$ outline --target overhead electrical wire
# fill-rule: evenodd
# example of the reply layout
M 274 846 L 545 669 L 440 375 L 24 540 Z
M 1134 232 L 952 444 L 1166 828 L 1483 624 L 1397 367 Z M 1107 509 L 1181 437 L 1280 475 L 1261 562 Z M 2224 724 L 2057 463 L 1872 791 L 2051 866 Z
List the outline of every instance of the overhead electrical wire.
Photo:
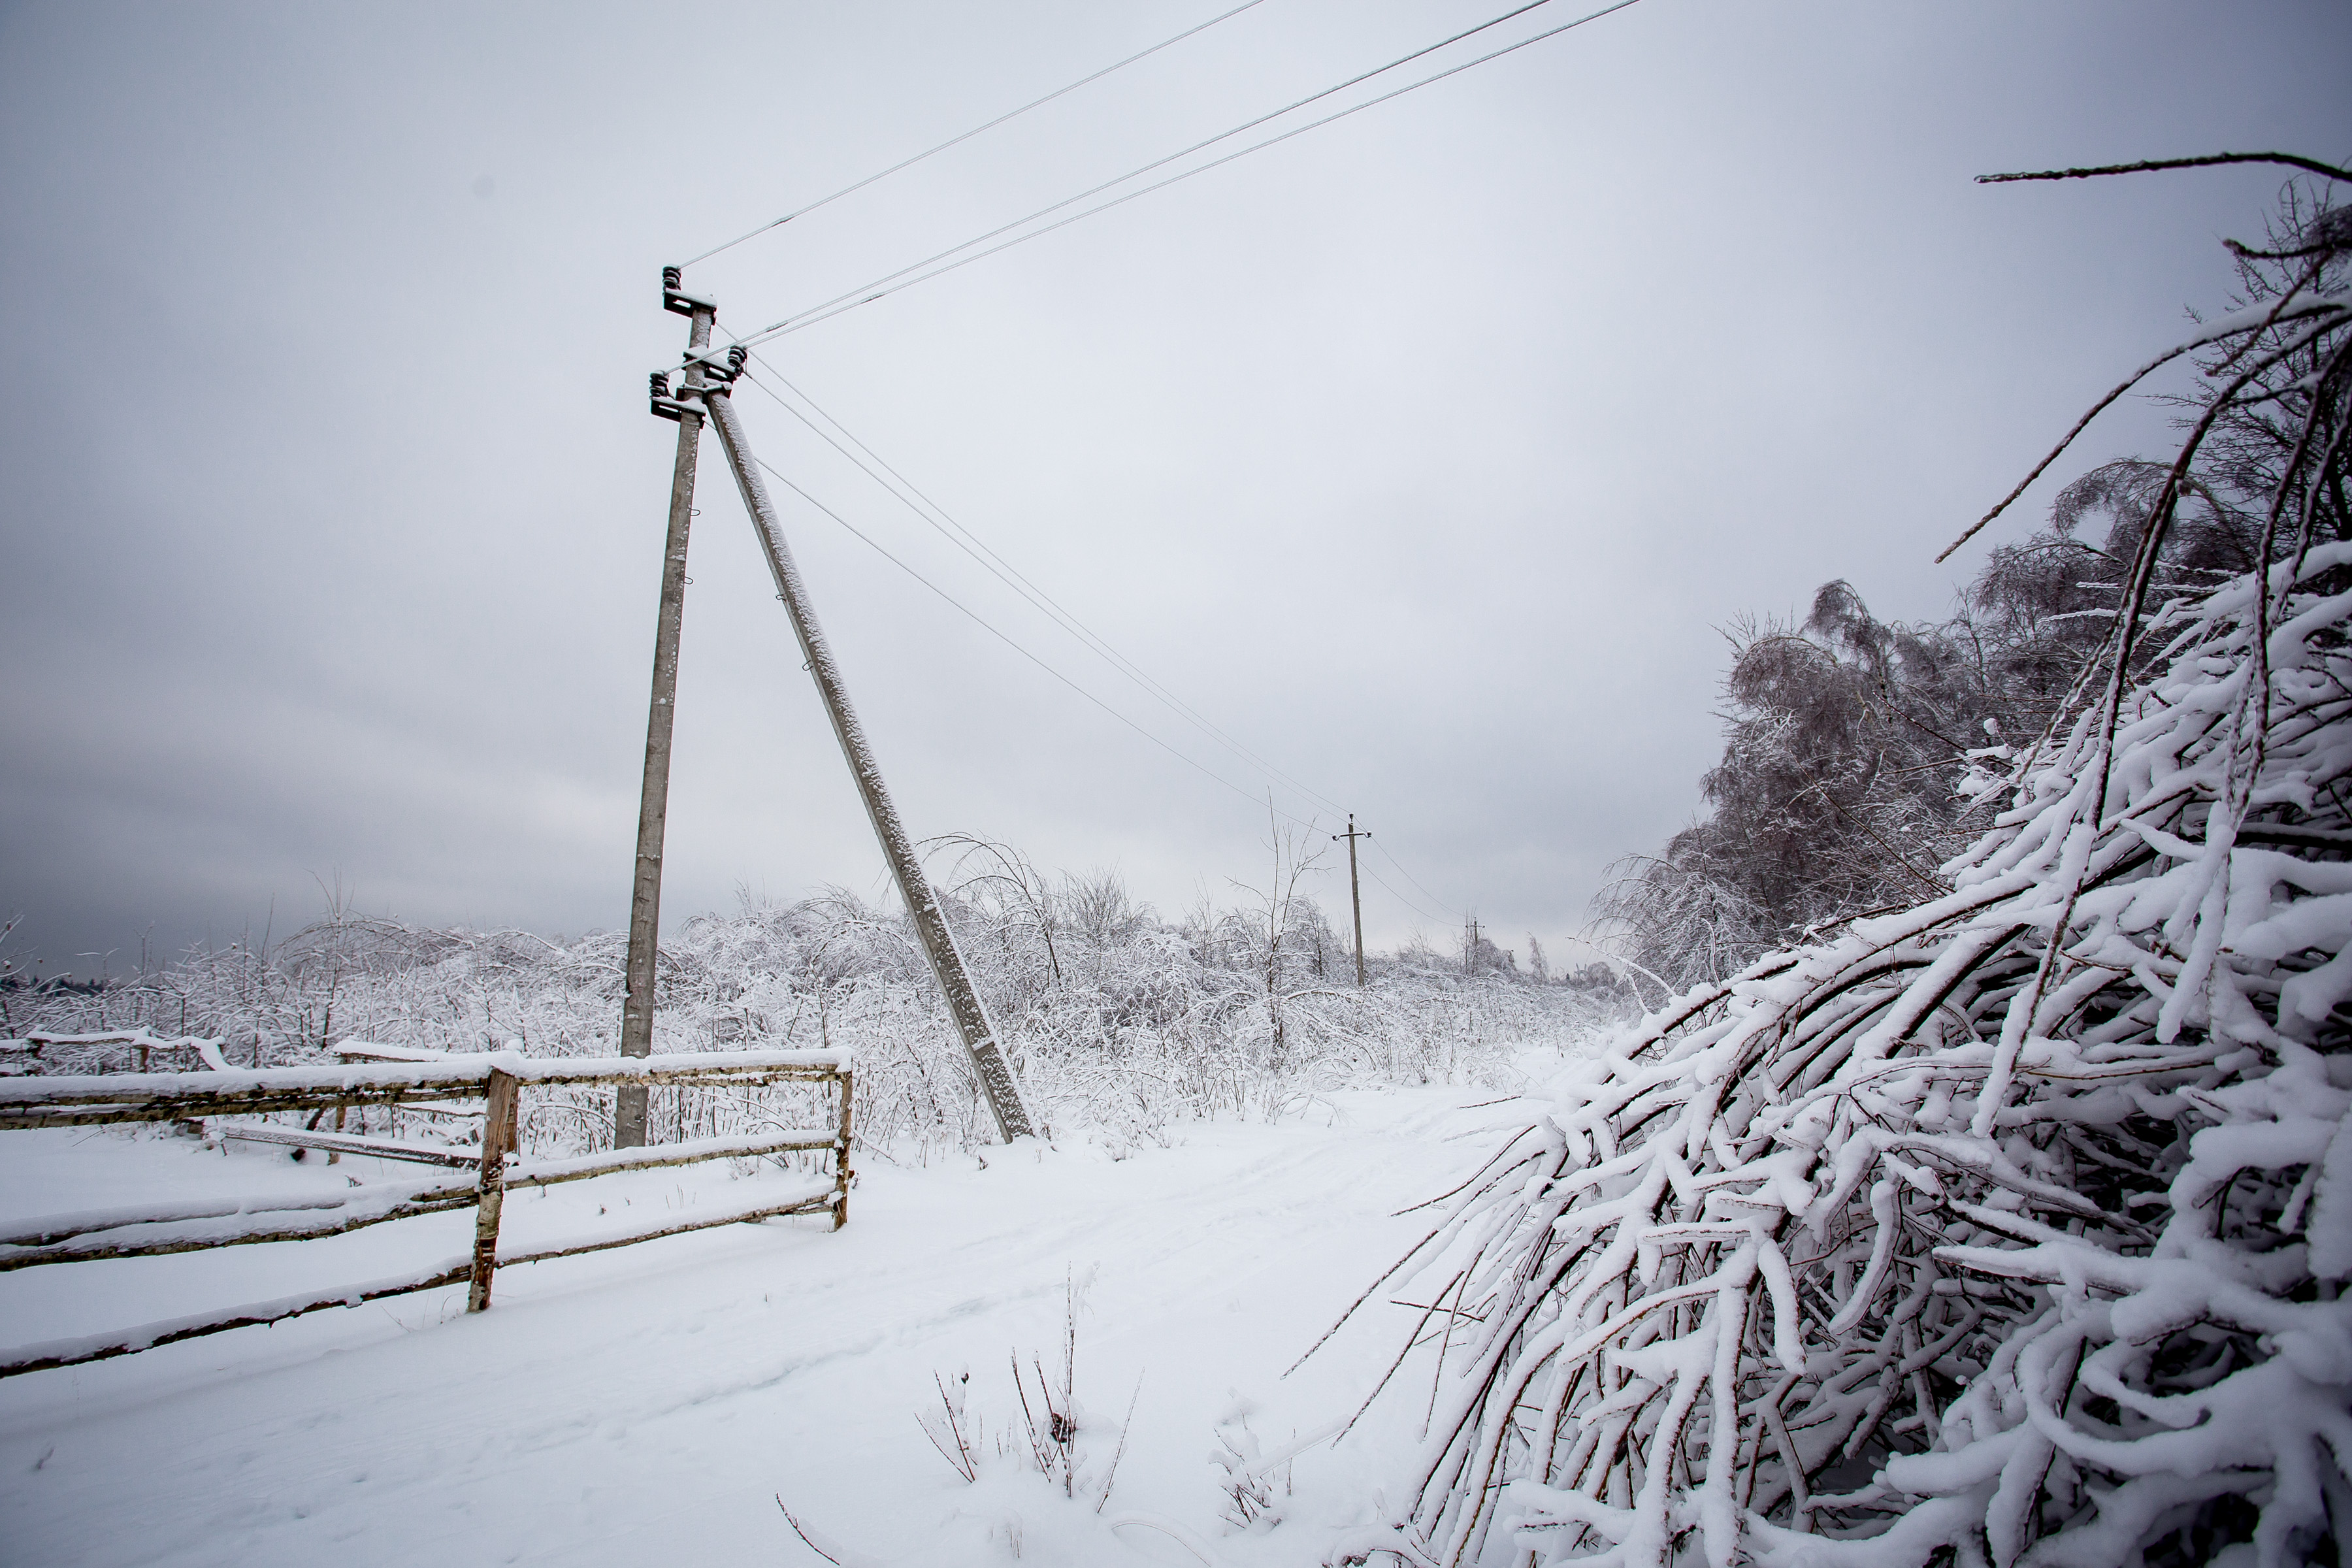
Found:
M 814 316 L 866 291 L 906 276 L 961 251 L 1019 228 L 1040 218 L 1188 156 L 1333 95 L 1423 57 L 1549 4 L 1552 0 L 1528 0 L 1516 8 L 1471 28 L 1327 88 L 1276 110 L 1264 113 L 1181 150 L 1163 156 L 1049 205 L 938 253 L 931 257 L 901 268 L 800 313 L 799 317 L 788 318 L 743 341 L 749 342 L 762 341 L 766 336 L 785 329 L 790 323 L 802 318 Z M 1181 179 L 1216 166 L 1213 163 L 1175 177 Z M 975 260 L 981 258 L 976 256 L 965 259 Z M 1038 233 L 1052 232 L 1050 227 Z M 1142 191 L 1131 195 L 1147 194 Z M 992 250 L 982 254 L 994 254 Z
M 1400 892 L 1380 877 L 1376 871 L 1366 866 L 1364 872 L 1399 901 L 1425 919 L 1443 922 L 1444 917 L 1433 916 Z
M 1005 123 L 1255 7 L 1264 0 L 1244 0 L 1244 4 L 1065 86 L 888 167 L 869 175 L 702 253 L 681 265 L 695 266 L 758 236 L 782 226 Z
M 1163 739 L 1140 726 L 1064 674 L 1048 664 L 1041 658 L 965 605 L 952 596 L 864 531 L 849 522 L 837 512 L 817 500 L 800 486 L 781 473 L 763 459 L 759 459 L 761 467 L 772 476 L 817 510 L 822 512 L 899 570 L 947 603 L 1049 675 L 1126 726 L 1178 759 L 1230 790 L 1251 801 L 1253 805 L 1266 804 L 1271 807 L 1271 802 L 1261 802 L 1256 795 L 1227 779 L 1189 755 Z M 903 505 L 907 506 L 951 542 L 956 544 L 1010 586 L 1013 586 L 1016 592 L 1021 592 L 1020 584 L 1028 584 L 1028 580 L 982 542 L 974 535 L 971 545 L 966 545 L 912 503 L 907 497 L 892 488 L 854 454 L 790 403 L 763 384 L 759 377 L 746 374 L 738 377 L 739 382 L 749 382 L 775 402 L 837 451 Z M 1336 810 L 1341 809 L 1328 798 L 1310 789 L 1231 739 L 1171 695 L 1163 695 L 1156 689 L 1157 683 L 1152 681 L 1138 668 L 1131 671 L 1116 663 L 1112 666 L 1129 675 L 1151 694 L 1161 697 L 1161 700 L 1174 711 L 1190 718 L 1213 738 L 1219 739 L 1238 756 L 1286 783 L 1302 793 L 1313 796 Z M 760 363 L 776 379 L 782 382 L 796 395 L 808 403 L 810 407 L 840 430 L 841 435 L 856 447 L 903 485 L 928 504 L 936 508 L 937 504 L 922 492 L 865 443 L 826 412 L 796 385 L 782 377 L 765 359 L 755 356 Z M 1450 910 L 1445 901 L 1429 890 L 1393 854 L 1382 840 L 1367 834 L 1368 837 L 1400 875 L 1442 910 Z M 1433 914 L 1388 883 L 1372 868 L 1366 867 L 1364 872 L 1404 906 L 1423 918 L 1444 923 L 1454 918 L 1451 914 Z M 1083 623 L 1078 622 L 1041 590 L 1035 593 L 1056 611 L 1069 618 L 1065 629 L 1076 627 L 1080 631 L 1084 631 Z M 1302 827 L 1314 827 L 1314 824 L 1289 812 L 1273 806 L 1279 816 Z M 1115 655 L 1117 651 L 1097 638 L 1087 645 L 1099 652 Z M 942 509 L 939 509 L 939 515 L 953 524 L 956 521 Z M 1001 573 L 989 564 L 992 557 L 1004 567 Z M 1093 638 L 1092 632 L 1084 632 L 1087 638 Z M 1029 599 L 1034 605 L 1037 603 L 1036 599 Z M 961 529 L 961 523 L 954 523 L 957 528 Z M 982 555 L 979 552 L 986 552 L 986 556 Z M 1019 580 L 1017 585 L 1012 579 Z M 1029 595 L 1024 594 L 1025 599 Z
M 828 444 L 895 500 L 1150 696 L 1249 765 L 1336 812 L 1346 808 L 1243 744 L 1185 702 L 1043 590 L 936 502 L 763 357 L 752 357 L 772 378 L 784 385 L 858 449 L 856 453 L 755 375 L 742 376 Z M 905 490 L 896 488 L 863 458 L 869 458 Z
M 1076 693 L 1118 722 L 1192 769 L 1251 803 L 1255 806 L 1262 805 L 1298 827 L 1312 829 L 1316 823 L 1277 806 L 1269 799 L 1262 801 L 1255 793 L 1233 782 L 1120 712 L 1045 660 L 1039 656 L 946 591 L 833 509 L 811 495 L 807 490 L 763 459 L 755 457 L 754 460 L 773 479 L 845 531 L 898 570 L 931 593 L 1049 676 Z M 1433 914 L 1388 882 L 1374 869 L 1367 865 L 1362 871 L 1402 904 L 1424 919 L 1443 922 L 1450 921 L 1454 918 L 1447 904 L 1426 888 L 1391 851 L 1384 841 L 1369 834 L 1365 836 L 1404 879 L 1442 910 L 1450 911 L 1444 914 Z M 788 403 L 751 376 L 742 375 L 739 380 L 751 382 L 821 437 L 826 434 Z M 870 478 L 880 483 L 880 479 L 837 443 L 825 438 Z M 1272 771 L 1271 766 L 1244 751 L 1237 753 Z M 856 443 L 856 437 L 843 426 L 842 434 Z M 1289 782 L 1305 793 L 1313 794 L 1293 781 Z M 871 454 L 862 442 L 857 442 L 858 447 Z M 883 463 L 883 459 L 876 456 L 876 463 Z M 1223 734 L 1210 727 L 1211 733 Z M 904 497 L 898 497 L 903 504 L 907 504 Z M 1287 779 L 1287 774 L 1279 774 L 1282 778 Z M 908 489 L 915 489 L 909 482 Z M 816 407 L 812 399 L 811 407 Z M 895 476 L 898 470 L 890 469 Z
M 1197 152 L 1545 5 L 1551 0 L 1530 0 L 1529 4 L 1370 71 L 1066 198 L 780 321 L 736 341 L 749 346 L 814 325 L 1097 215 L 1433 84 L 1637 4 L 1639 0 L 1621 0 L 1553 27 L 1189 169 L 967 256 L 958 254 Z
M 1420 883 L 1386 846 L 1380 838 L 1372 838 L 1372 843 L 1402 876 L 1433 902 L 1451 913 L 1451 906 L 1428 889 L 1425 886 Z
M 1232 782 L 1109 706 L 941 588 L 762 458 L 753 458 L 772 478 L 893 565 L 1048 675 L 1156 746 L 1255 805 L 1262 805 L 1303 828 L 1312 828 L 1315 824 L 1262 800 L 1251 791 Z
M 1050 205 L 734 341 L 748 347 L 834 317 L 1400 97 L 1635 5 L 1638 0 L 1621 0 L 1477 57 L 970 255 L 964 252 L 1125 183 L 1551 3 L 1533 0 L 1508 12 Z M 1147 691 L 1245 759 L 1329 805 L 1330 801 L 1242 747 L 1152 679 L 1027 579 L 763 359 L 761 364 L 905 488 L 902 493 L 773 390 L 754 379 L 759 387 L 919 516 Z M 1112 708 L 925 577 L 762 459 L 761 468 L 894 565 L 1049 675 L 1148 741 L 1255 805 L 1258 798 Z M 886 177 L 1245 11 L 1261 0 L 1252 0 L 1230 11 L 697 257 L 691 266 Z M 1374 840 L 1393 868 L 1426 897 L 1444 907 L 1381 842 Z M 1375 882 L 1424 919 L 1440 920 L 1368 868 Z M 1269 796 L 1266 808 L 1305 828 L 1314 825 L 1276 806 Z

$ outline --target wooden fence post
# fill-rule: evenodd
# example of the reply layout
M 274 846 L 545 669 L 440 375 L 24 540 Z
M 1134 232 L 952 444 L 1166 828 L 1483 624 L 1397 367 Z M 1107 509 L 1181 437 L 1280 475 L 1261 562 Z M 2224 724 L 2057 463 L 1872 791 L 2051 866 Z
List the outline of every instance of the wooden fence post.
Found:
M 507 1156 L 516 1142 L 518 1081 L 514 1076 L 494 1067 L 488 1076 L 478 1198 L 477 1225 L 467 1310 L 478 1313 L 488 1308 L 496 1265 Z
M 852 1079 L 850 1071 L 845 1068 L 835 1074 L 839 1098 L 838 1131 L 835 1150 L 836 1173 L 834 1208 L 836 1231 L 845 1224 L 849 1187 L 852 1173 L 850 1163 L 851 1153 Z

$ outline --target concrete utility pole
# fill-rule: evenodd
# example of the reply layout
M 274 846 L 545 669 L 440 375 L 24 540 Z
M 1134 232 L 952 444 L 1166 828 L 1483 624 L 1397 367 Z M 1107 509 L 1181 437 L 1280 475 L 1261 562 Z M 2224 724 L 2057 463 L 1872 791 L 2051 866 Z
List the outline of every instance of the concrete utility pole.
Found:
M 1468 918 L 1465 922 L 1466 938 L 1465 972 L 1467 976 L 1475 972 L 1475 953 L 1481 928 L 1479 922 L 1474 918 Z
M 652 388 L 652 412 L 677 422 L 678 429 L 659 605 L 634 878 L 619 1054 L 641 1058 L 650 1055 L 654 1017 L 662 866 L 688 551 L 702 414 L 698 399 L 703 380 L 701 365 L 693 356 L 708 352 L 716 303 L 683 292 L 678 268 L 664 269 L 665 309 L 690 318 L 688 357 L 680 396 L 671 400 L 667 373 L 655 373 Z M 635 1085 L 616 1089 L 614 1146 L 632 1149 L 646 1143 L 646 1087 Z
M 1368 831 L 1360 833 L 1354 826 L 1353 816 L 1350 812 L 1346 834 L 1330 836 L 1335 841 L 1344 838 L 1348 843 L 1354 923 L 1356 982 L 1360 990 L 1366 984 L 1365 962 L 1360 905 L 1360 890 L 1358 877 L 1358 859 L 1357 838 L 1371 837 Z
M 704 402 L 733 471 L 762 549 L 830 720 L 933 973 L 943 993 L 1003 1138 L 1008 1142 L 1036 1131 L 1013 1073 L 884 784 L 866 735 L 851 706 L 836 664 L 783 536 L 775 509 L 744 438 L 728 385 L 731 374 L 703 387 Z

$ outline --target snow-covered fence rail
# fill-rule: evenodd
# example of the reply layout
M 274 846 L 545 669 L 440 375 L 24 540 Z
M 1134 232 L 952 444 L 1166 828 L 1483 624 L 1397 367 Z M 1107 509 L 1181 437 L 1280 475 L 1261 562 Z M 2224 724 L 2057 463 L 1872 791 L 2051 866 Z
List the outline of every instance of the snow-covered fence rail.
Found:
M 486 1310 L 496 1268 L 604 1249 L 722 1225 L 830 1210 L 836 1229 L 845 1224 L 851 1148 L 851 1062 L 846 1050 L 762 1050 L 670 1055 L 647 1058 L 529 1058 L 511 1053 L 298 1068 L 0 1079 L 0 1131 L 341 1109 L 355 1105 L 478 1099 L 486 1107 L 479 1149 L 415 1144 L 291 1127 L 247 1125 L 223 1130 L 236 1137 L 473 1170 L 471 1181 L 446 1174 L 315 1194 L 152 1204 L 40 1217 L 0 1228 L 0 1271 L 40 1265 L 139 1257 L 335 1235 L 398 1219 L 471 1207 L 478 1215 L 472 1252 L 422 1273 L 231 1308 L 124 1331 L 0 1352 L 0 1377 L 118 1356 L 199 1335 L 279 1321 L 330 1307 L 469 1282 L 468 1311 Z M 524 1089 L 573 1086 L 751 1087 L 790 1081 L 832 1086 L 835 1112 L 830 1123 L 544 1161 L 516 1158 L 520 1100 Z M 759 1158 L 801 1151 L 831 1151 L 828 1177 L 692 1219 L 612 1228 L 532 1250 L 500 1250 L 499 1222 L 505 1191 L 717 1159 Z
M 34 1072 L 60 1057 L 87 1053 L 96 1056 L 101 1067 L 108 1047 L 121 1047 L 124 1058 L 142 1073 L 149 1068 L 154 1052 L 194 1054 L 204 1066 L 226 1066 L 219 1055 L 222 1040 L 193 1037 L 163 1037 L 140 1028 L 83 1033 L 61 1033 L 38 1029 L 19 1039 L 0 1040 L 0 1072 Z

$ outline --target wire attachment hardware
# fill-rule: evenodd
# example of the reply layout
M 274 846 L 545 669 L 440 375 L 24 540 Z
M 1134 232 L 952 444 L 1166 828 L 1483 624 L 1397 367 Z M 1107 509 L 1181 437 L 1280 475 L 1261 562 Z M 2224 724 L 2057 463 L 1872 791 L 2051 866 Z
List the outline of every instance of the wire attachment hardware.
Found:
M 680 420 L 685 413 L 692 412 L 698 415 L 703 411 L 690 401 L 693 388 L 681 388 L 681 396 L 672 396 L 668 372 L 656 371 L 649 374 L 649 391 L 650 411 L 655 416 L 676 422 Z
M 671 266 L 662 268 L 663 302 L 665 310 L 673 313 L 690 316 L 699 310 L 716 314 L 717 306 L 714 300 L 684 291 L 682 281 L 682 268 Z
M 731 384 L 742 374 L 749 356 L 749 349 L 740 343 L 722 348 L 715 345 L 686 352 L 682 367 L 689 376 L 698 371 L 704 379 L 696 392 L 724 395 L 731 393 Z M 681 395 L 688 395 L 688 389 L 681 389 Z

